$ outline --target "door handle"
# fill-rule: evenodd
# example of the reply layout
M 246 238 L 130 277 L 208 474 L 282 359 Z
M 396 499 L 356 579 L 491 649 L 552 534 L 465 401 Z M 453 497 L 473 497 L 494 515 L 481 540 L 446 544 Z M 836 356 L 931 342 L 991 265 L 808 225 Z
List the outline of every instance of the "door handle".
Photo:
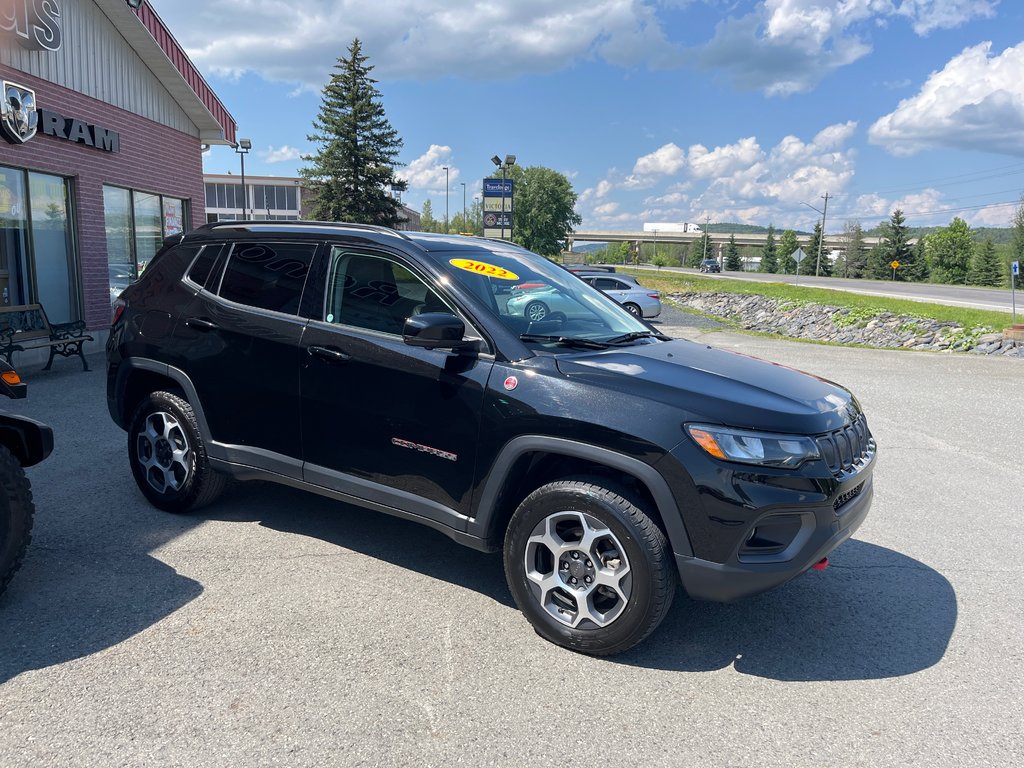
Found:
M 309 355 L 331 363 L 342 363 L 351 359 L 351 356 L 336 348 L 317 346 L 310 346 L 307 350 Z
M 205 318 L 195 317 L 187 318 L 185 322 L 186 326 L 198 330 L 206 331 L 218 329 L 219 326 L 215 323 Z

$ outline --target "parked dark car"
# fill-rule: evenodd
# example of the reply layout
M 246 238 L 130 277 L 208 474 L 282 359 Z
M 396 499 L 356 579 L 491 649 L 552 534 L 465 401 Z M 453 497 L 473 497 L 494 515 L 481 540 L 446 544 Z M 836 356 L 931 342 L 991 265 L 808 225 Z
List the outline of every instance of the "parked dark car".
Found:
M 705 259 L 700 264 L 699 271 L 703 273 L 719 273 L 722 271 L 719 262 L 714 259 Z
M 505 574 L 517 605 L 541 636 L 582 653 L 609 654 L 631 648 L 663 620 L 679 582 L 691 598 L 723 601 L 741 598 L 782 584 L 818 565 L 862 523 L 871 504 L 875 444 L 856 398 L 836 384 L 780 366 L 659 334 L 607 296 L 547 260 L 514 245 L 474 238 L 399 232 L 369 226 L 313 223 L 231 223 L 208 225 L 168 241 L 139 280 L 126 288 L 116 305 L 108 346 L 107 404 L 114 421 L 128 433 L 128 462 L 139 489 L 158 508 L 180 514 L 214 501 L 228 478 L 270 480 L 421 523 L 479 551 L 503 551 Z M 509 311 L 493 287 L 496 282 L 547 285 L 572 312 L 549 313 L 540 319 Z
M 49 426 L 28 418 L 0 411 L 0 515 L 0 594 L 4 591 L 14 574 L 20 566 L 30 541 L 35 511 L 30 484 L 23 467 L 34 466 L 47 458 L 53 449 L 53 432 Z M 25 398 L 28 386 L 23 383 L 17 373 L 6 361 L 0 360 L 0 394 L 15 399 Z

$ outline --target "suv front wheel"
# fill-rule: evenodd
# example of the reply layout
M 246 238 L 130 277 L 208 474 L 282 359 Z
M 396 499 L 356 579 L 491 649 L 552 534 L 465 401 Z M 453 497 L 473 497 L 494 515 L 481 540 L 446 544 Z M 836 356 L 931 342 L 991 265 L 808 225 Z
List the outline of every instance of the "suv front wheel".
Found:
M 227 478 L 211 469 L 204 443 L 191 405 L 176 394 L 160 391 L 149 394 L 137 408 L 128 431 L 129 462 L 137 484 L 150 503 L 162 510 L 174 513 L 183 513 L 211 503 L 221 494 Z
M 573 478 L 550 483 L 529 494 L 513 515 L 505 538 L 504 557 L 506 577 L 517 605 L 542 637 L 575 651 L 595 655 L 608 655 L 622 652 L 640 642 L 658 626 L 668 611 L 675 591 L 675 573 L 664 534 L 627 492 L 599 478 Z

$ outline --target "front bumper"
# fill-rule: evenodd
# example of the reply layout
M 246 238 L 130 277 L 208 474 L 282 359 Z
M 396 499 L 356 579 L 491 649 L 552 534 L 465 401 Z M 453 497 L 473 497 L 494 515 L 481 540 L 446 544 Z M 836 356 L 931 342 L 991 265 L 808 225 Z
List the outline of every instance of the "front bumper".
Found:
M 766 562 L 749 562 L 736 555 L 725 563 L 717 563 L 690 556 L 675 554 L 677 566 L 684 589 L 694 599 L 721 602 L 730 602 L 775 588 L 804 573 L 844 542 L 857 530 L 867 516 L 873 497 L 872 477 L 868 475 L 858 496 L 836 510 L 831 504 L 800 511 L 808 518 L 807 535 L 803 536 L 784 561 Z

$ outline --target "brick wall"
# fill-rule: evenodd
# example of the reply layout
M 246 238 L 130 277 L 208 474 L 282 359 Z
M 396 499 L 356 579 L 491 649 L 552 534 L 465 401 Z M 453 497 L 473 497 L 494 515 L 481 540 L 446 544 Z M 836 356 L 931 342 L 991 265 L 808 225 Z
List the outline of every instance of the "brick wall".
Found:
M 39 107 L 116 131 L 120 136 L 120 153 L 111 153 L 40 134 L 23 145 L 12 145 L 0 138 L 0 164 L 44 172 L 71 178 L 75 207 L 73 224 L 77 241 L 84 303 L 84 319 L 91 330 L 109 327 L 110 305 L 102 185 L 108 184 L 181 198 L 189 201 L 193 227 L 205 224 L 205 198 L 200 141 L 196 138 L 56 85 L 0 65 L 0 79 L 8 79 L 35 90 Z

